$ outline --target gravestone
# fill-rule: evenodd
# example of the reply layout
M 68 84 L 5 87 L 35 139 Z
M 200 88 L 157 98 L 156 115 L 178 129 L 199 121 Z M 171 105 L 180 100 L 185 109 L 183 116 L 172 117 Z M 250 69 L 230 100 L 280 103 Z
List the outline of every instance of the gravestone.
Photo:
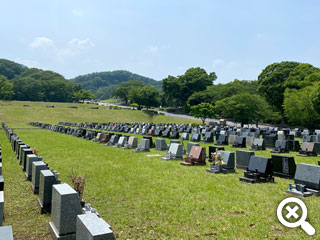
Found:
M 288 140 L 289 144 L 289 151 L 292 151 L 299 152 L 300 149 L 300 145 L 299 141 L 293 140 Z
M 77 216 L 76 229 L 76 240 L 115 240 L 115 238 L 112 230 L 109 224 L 105 222 L 102 218 L 99 218 L 96 214 L 92 213 L 85 213 L 87 214 L 82 214 Z
M 261 150 L 266 150 L 265 141 L 264 139 L 256 138 L 254 138 L 254 140 L 250 150 L 254 151 Z
M 183 158 L 183 145 L 178 143 L 171 143 L 168 151 L 162 159 L 163 160 L 182 160 Z
M 224 135 L 219 135 L 218 140 L 216 142 L 217 145 L 228 145 L 228 136 Z
M 313 196 L 311 195 L 319 196 L 320 194 L 320 166 L 302 163 L 297 165 L 294 181 L 295 185 L 289 184 L 289 188 L 287 191 L 287 193 L 293 194 L 304 197 Z
M 117 135 L 112 135 L 109 141 L 107 141 L 109 142 L 104 145 L 109 146 L 116 144 L 118 142 L 119 138 L 119 136 Z
M 199 142 L 201 139 L 201 138 L 200 134 L 196 133 L 192 133 L 191 136 L 191 141 L 195 142 Z
M 140 142 L 139 146 L 132 152 L 149 152 L 150 150 L 150 140 L 148 139 L 141 139 Z
M 0 240 L 13 240 L 13 237 L 12 226 L 4 226 L 0 227 Z
M 199 146 L 199 144 L 197 143 L 192 142 L 188 142 L 187 145 L 187 149 L 186 153 L 188 156 L 190 152 L 192 147 L 195 146 Z
M 213 143 L 213 132 L 206 132 L 203 138 L 203 140 L 204 142 Z
M 250 151 L 237 150 L 236 153 L 236 167 L 240 169 L 246 169 L 248 168 L 251 156 L 253 156 L 255 155 L 254 152 Z
M 201 165 L 206 165 L 205 159 L 206 157 L 205 148 L 198 146 L 192 146 L 192 147 L 188 155 L 184 160 L 184 162 L 179 163 L 184 166 Z
M 40 173 L 39 192 L 39 194 L 38 203 L 41 209 L 41 214 L 45 213 L 49 213 L 51 212 L 52 194 L 52 187 L 54 184 L 58 184 L 61 182 L 51 170 L 41 170 Z
M 208 155 L 210 163 L 212 160 L 212 154 L 218 151 L 225 151 L 225 148 L 224 147 L 216 146 L 209 146 L 208 151 L 209 149 L 208 153 L 209 151 Z
M 294 178 L 295 173 L 296 169 L 296 165 L 293 157 L 289 156 L 277 155 L 272 155 L 271 158 L 272 158 L 273 168 L 273 175 L 276 176 L 284 178 Z
M 47 170 L 48 168 L 47 164 L 42 161 L 37 161 L 32 163 L 32 187 L 34 194 L 38 194 L 39 192 L 40 172 L 42 170 Z
M 0 226 L 4 225 L 3 224 L 4 212 L 4 191 L 0 191 Z M 0 238 L 1 240 L 1 235 Z
M 26 163 L 27 155 L 29 154 L 33 154 L 33 152 L 31 148 L 24 148 L 23 150 L 22 148 L 22 153 L 20 158 L 21 164 L 22 162 L 21 166 L 22 165 L 21 167 L 23 171 L 26 171 Z
M 246 148 L 246 137 L 240 136 L 236 136 L 236 138 L 232 146 L 236 148 Z
M 164 151 L 168 150 L 168 147 L 166 142 L 165 139 L 159 138 L 157 138 L 155 144 L 155 149 L 160 151 Z
M 222 164 L 216 164 L 214 163 L 210 164 L 210 169 L 206 169 L 207 172 L 216 174 L 219 173 L 234 173 L 235 171 L 235 156 L 234 152 L 225 151 L 221 151 L 219 152 L 223 162 Z
M 79 196 L 77 192 L 71 187 L 68 184 L 65 183 L 61 184 L 57 184 L 52 186 L 52 201 L 51 222 L 49 222 L 49 226 L 51 234 L 54 239 L 75 239 L 77 215 L 82 213 Z
M 277 139 L 277 135 L 275 134 L 269 134 L 271 135 L 266 135 L 263 137 L 265 140 L 266 149 L 267 148 L 273 148 L 275 145 L 275 143 Z
M 2 163 L 0 163 L 0 175 L 2 175 Z
M 236 139 L 237 135 L 230 135 L 229 138 L 229 144 L 232 145 L 233 145 Z
M 124 148 L 130 149 L 133 148 L 137 148 L 138 144 L 138 138 L 136 137 L 130 136 L 127 144 L 124 145 Z
M 275 146 L 271 152 L 274 153 L 288 153 L 289 151 L 289 141 L 285 140 L 277 140 L 275 144 Z
M 125 143 L 126 145 L 126 138 L 123 136 L 121 136 L 118 141 L 113 147 L 123 147 L 124 145 Z
M 252 147 L 253 143 L 255 138 L 252 136 L 247 136 L 246 139 L 246 146 L 248 147 Z
M 248 168 L 247 167 L 247 171 L 244 172 L 244 177 L 241 177 L 239 180 L 243 182 L 252 183 L 250 184 L 257 183 L 274 182 L 274 178 L 272 177 L 273 169 L 272 160 L 269 158 L 257 156 L 251 156 Z
M 303 157 L 310 156 L 317 156 L 317 154 L 315 150 L 315 143 L 313 142 L 303 142 L 301 148 L 301 149 L 297 155 L 298 156 L 305 156 Z
M 30 148 L 29 147 L 29 145 L 23 144 L 21 145 L 19 145 L 19 147 L 17 155 L 17 158 L 19 161 L 20 166 L 22 163 L 22 155 L 21 157 L 22 153 L 22 149 Z
M 0 177 L 0 191 L 4 191 L 4 178 L 1 174 Z
M 183 132 L 180 139 L 183 141 L 185 140 L 189 140 L 189 133 L 185 132 Z
M 31 181 L 32 177 L 32 166 L 33 162 L 40 161 L 42 161 L 42 157 L 40 157 L 34 154 L 28 154 L 26 158 L 26 170 L 25 174 L 27 178 L 27 180 Z
M 148 148 L 154 148 L 155 146 L 153 142 L 153 140 L 151 136 L 143 136 L 143 139 L 148 139 L 150 142 L 150 147 Z

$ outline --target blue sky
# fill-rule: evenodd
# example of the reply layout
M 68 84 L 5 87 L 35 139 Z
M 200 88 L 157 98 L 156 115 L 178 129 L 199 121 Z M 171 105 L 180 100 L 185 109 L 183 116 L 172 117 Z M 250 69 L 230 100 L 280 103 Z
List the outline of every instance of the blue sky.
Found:
M 197 0 L 192 1 L 184 0 L 137 0 L 133 1 L 117 0 L 112 1 L 104 0 L 81 1 L 64 0 L 36 0 L 20 1 L 14 0 L 6 1 L 0 0 L 0 29 L 1 33 L 0 58 L 6 58 L 29 66 L 56 71 L 69 78 L 86 73 L 124 69 L 159 80 L 171 75 L 182 75 L 189 67 L 202 67 L 208 72 L 215 71 L 218 77 L 217 82 L 224 83 L 235 79 L 246 80 L 255 80 L 264 67 L 271 63 L 288 60 L 310 63 L 320 68 L 320 1 L 314 0 L 303 1 L 293 0 Z

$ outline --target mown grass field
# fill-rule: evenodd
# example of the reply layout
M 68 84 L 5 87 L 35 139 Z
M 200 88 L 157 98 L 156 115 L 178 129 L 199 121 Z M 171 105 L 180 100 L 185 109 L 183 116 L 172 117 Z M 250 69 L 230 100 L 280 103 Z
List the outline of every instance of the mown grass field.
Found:
M 95 122 L 191 122 L 180 118 L 175 119 L 164 116 L 152 117 L 139 111 L 109 110 L 101 107 L 97 110 L 90 110 L 88 105 L 77 105 L 78 109 L 66 108 L 75 104 L 8 102 L 1 102 L 0 111 L 0 119 L 13 129 L 24 142 L 39 150 L 40 154 L 52 169 L 59 170 L 61 181 L 71 184 L 70 176 L 72 172 L 86 177 L 87 181 L 83 198 L 98 210 L 102 218 L 111 225 L 118 239 L 310 239 L 301 228 L 289 229 L 282 226 L 277 220 L 276 209 L 281 200 L 289 196 L 285 192 L 291 180 L 276 178 L 274 183 L 250 185 L 239 181 L 239 177 L 243 176 L 243 170 L 236 170 L 236 174 L 214 175 L 204 171 L 210 166 L 187 167 L 181 166 L 179 161 L 162 161 L 156 154 L 165 154 L 153 149 L 147 153 L 133 153 L 129 150 L 118 149 L 71 136 L 31 127 L 27 122 L 36 121 L 55 124 L 59 121 L 80 122 L 90 121 Z M 27 182 L 2 129 L 0 136 L 3 159 L 3 173 L 5 180 L 5 225 L 12 225 L 16 239 L 51 239 L 48 233 L 48 224 L 51 215 L 40 215 L 36 200 L 38 196 L 31 192 L 31 183 Z M 320 231 L 319 198 L 312 197 L 304 199 L 308 209 L 308 220 L 316 229 Z M 296 157 L 296 152 L 287 155 L 295 156 L 296 163 L 304 162 L 317 165 L 318 157 Z M 271 156 L 270 150 L 255 152 L 260 156 Z M 46 108 L 45 105 L 55 105 L 55 108 Z M 226 150 L 234 151 L 237 150 L 227 146 Z M 320 238 L 317 232 L 313 239 Z M 21 107 L 29 103 L 32 107 Z M 205 147 L 210 145 L 201 143 Z

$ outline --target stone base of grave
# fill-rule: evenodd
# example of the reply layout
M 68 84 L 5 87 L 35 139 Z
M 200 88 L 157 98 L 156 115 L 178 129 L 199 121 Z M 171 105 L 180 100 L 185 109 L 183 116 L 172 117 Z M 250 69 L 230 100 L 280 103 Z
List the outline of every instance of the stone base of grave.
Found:
M 273 149 L 272 151 L 271 149 L 271 153 L 289 153 L 289 151 L 281 150 L 278 151 Z
M 235 169 L 232 169 L 222 168 L 219 166 L 214 166 L 212 164 L 210 169 L 206 169 L 206 173 L 207 172 L 215 174 L 223 173 L 224 174 L 231 173 L 235 173 Z
M 150 152 L 150 150 L 141 149 L 137 148 L 138 149 L 131 151 L 134 152 Z
M 31 187 L 31 188 L 34 194 L 38 194 L 39 192 L 39 188 L 35 188 L 32 184 Z
M 299 156 L 304 157 L 308 157 L 317 156 L 317 154 L 316 153 L 306 152 L 298 152 L 300 153 L 296 155 Z
M 289 188 L 286 192 L 286 193 L 295 195 L 301 197 L 306 197 L 315 196 L 319 197 L 320 195 L 320 191 L 312 189 L 306 188 L 304 192 L 302 192 L 298 190 L 297 191 L 296 185 L 292 185 L 292 189 L 290 190 Z
M 202 166 L 207 164 L 204 162 L 184 162 L 186 161 L 179 163 L 184 166 Z
M 51 235 L 53 239 L 54 240 L 75 240 L 76 238 L 76 233 L 69 234 L 65 235 L 58 235 L 58 232 L 56 228 L 52 222 L 49 222 L 49 227 Z
M 274 177 L 270 176 L 266 177 L 262 176 L 261 177 L 259 173 L 255 173 L 245 172 L 244 175 L 244 177 L 239 178 L 240 181 L 252 184 L 257 183 L 261 183 L 274 182 Z
M 38 200 L 38 205 L 41 209 L 41 214 L 50 213 L 51 213 L 51 205 L 49 206 L 50 205 L 45 206 L 42 204 L 40 199 L 38 198 L 37 202 Z

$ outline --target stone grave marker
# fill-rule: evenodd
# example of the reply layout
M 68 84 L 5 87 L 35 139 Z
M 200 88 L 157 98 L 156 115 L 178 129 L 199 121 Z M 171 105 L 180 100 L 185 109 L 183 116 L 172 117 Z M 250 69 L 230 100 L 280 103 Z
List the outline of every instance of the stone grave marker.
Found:
M 58 180 L 56 175 L 50 170 L 41 170 L 40 173 L 39 192 L 39 194 L 38 203 L 41 209 L 41 214 L 45 213 L 49 213 L 51 212 L 52 194 L 52 186 L 55 184 L 59 184 L 61 180 Z
M 201 139 L 201 135 L 198 133 L 194 133 L 194 131 L 191 135 L 191 141 L 195 142 L 199 142 Z
M 150 140 L 148 139 L 141 139 L 140 142 L 139 146 L 136 148 L 137 149 L 132 152 L 149 152 L 150 150 Z
M 24 145 L 19 145 L 19 146 L 17 157 L 18 161 L 19 159 L 19 164 L 22 165 L 22 149 L 24 149 L 28 148 L 29 150 L 29 145 L 23 144 Z
M 4 191 L 0 191 L 0 226 L 3 226 L 4 210 Z M 1 236 L 0 238 L 1 240 Z
M 164 151 L 168 150 L 168 147 L 166 142 L 165 139 L 159 138 L 157 138 L 155 142 L 155 149 L 160 151 Z
M 195 146 L 201 146 L 197 143 L 191 142 L 188 142 L 187 144 L 187 148 L 186 153 L 188 156 L 190 152 L 192 147 Z
M 236 138 L 233 145 L 231 146 L 238 148 L 246 148 L 246 137 L 240 136 L 236 136 Z
M 38 161 L 42 161 L 42 157 L 40 157 L 34 154 L 27 154 L 26 159 L 26 170 L 25 174 L 27 178 L 27 180 L 31 181 L 32 177 L 32 163 Z
M 203 138 L 203 140 L 204 142 L 213 143 L 213 136 L 214 138 L 213 132 L 206 132 Z
M 224 135 L 219 135 L 218 140 L 216 142 L 217 145 L 228 145 L 228 136 Z
M 189 133 L 185 132 L 183 132 L 180 138 L 182 141 L 187 140 L 189 140 Z
M 255 138 L 252 136 L 247 136 L 246 139 L 246 146 L 251 148 L 253 144 Z
M 135 148 L 137 148 L 138 144 L 138 138 L 136 137 L 130 136 L 127 144 L 124 145 L 124 148 L 130 149 Z
M 39 192 L 40 172 L 42 170 L 47 170 L 48 168 L 47 164 L 45 162 L 41 161 L 34 161 L 32 164 L 32 187 L 34 194 L 38 194 Z
M 295 158 L 290 156 L 276 155 L 272 155 L 271 158 L 272 158 L 273 170 L 273 175 L 276 176 L 284 178 L 294 178 L 294 177 L 296 170 L 296 165 L 294 159 Z
M 250 184 L 257 183 L 274 182 L 274 178 L 272 177 L 273 171 L 272 161 L 271 158 L 262 157 L 258 156 L 251 156 L 248 168 L 247 167 L 247 171 L 244 172 L 244 177 L 241 177 L 239 180 L 243 182 L 252 183 Z
M 215 164 L 215 163 L 210 164 L 210 169 L 206 169 L 207 172 L 216 174 L 219 173 L 234 173 L 235 171 L 235 156 L 234 152 L 224 151 L 219 151 L 220 154 L 222 159 L 223 163 L 219 164 Z
M 225 148 L 224 147 L 216 146 L 209 146 L 208 150 L 209 150 L 208 156 L 209 158 L 210 163 L 212 160 L 212 154 L 218 151 L 225 151 Z
M 266 135 L 263 137 L 265 140 L 266 149 L 267 148 L 273 148 L 275 145 L 275 143 L 277 139 L 277 135 L 275 134 L 269 134 L 271 135 Z
M 150 143 L 150 148 L 154 148 L 155 146 L 153 142 L 153 140 L 151 136 L 143 136 L 143 139 L 149 139 Z
M 21 153 L 20 160 L 22 166 L 21 167 L 23 171 L 26 171 L 26 159 L 28 154 L 33 154 L 33 150 L 30 148 L 24 148 Z
M 237 135 L 230 135 L 229 138 L 229 144 L 232 145 L 233 145 L 236 139 Z
M 254 138 L 254 140 L 250 150 L 254 151 L 261 150 L 266 150 L 265 141 L 264 139 L 256 138 Z
M 320 194 L 320 166 L 302 163 L 297 165 L 294 181 L 295 185 L 289 184 L 289 188 L 286 193 L 288 193 L 304 197 L 313 196 L 311 195 L 319 196 Z
M 303 142 L 301 148 L 301 149 L 297 155 L 298 156 L 305 156 L 303 157 L 312 156 L 317 156 L 317 153 L 315 151 L 315 143 L 313 142 Z
M 4 191 L 4 178 L 1 174 L 0 177 L 0 191 Z
M 12 226 L 4 226 L 0 227 L 0 240 L 13 240 L 13 237 Z
M 277 140 L 275 144 L 275 146 L 271 152 L 274 153 L 288 153 L 289 151 L 289 141 L 285 140 Z
M 108 146 L 109 146 L 113 145 L 117 143 L 119 139 L 119 136 L 117 135 L 112 135 L 108 143 L 104 144 Z
M 0 163 L 0 175 L 2 175 L 2 163 Z
M 163 160 L 182 160 L 183 158 L 183 145 L 178 143 L 171 143 L 168 151 L 162 159 Z
M 96 214 L 92 213 L 85 213 L 87 214 L 82 214 L 77 216 L 76 229 L 76 239 L 79 240 L 103 240 L 101 239 L 110 240 L 115 240 L 115 238 L 112 230 L 110 225 L 103 220 L 103 219 L 98 217 Z
M 51 235 L 54 239 L 75 239 L 77 215 L 82 213 L 79 196 L 78 194 L 72 187 L 65 183 L 61 184 L 56 184 L 52 186 L 52 201 L 51 222 L 49 222 L 49 227 Z
M 253 156 L 255 155 L 254 152 L 250 151 L 237 150 L 236 153 L 236 167 L 240 169 L 246 169 L 248 168 L 251 156 Z
M 198 146 L 192 146 L 192 147 L 188 155 L 184 160 L 185 161 L 180 163 L 180 164 L 185 166 L 200 165 L 206 165 L 205 159 L 206 157 L 205 148 Z

